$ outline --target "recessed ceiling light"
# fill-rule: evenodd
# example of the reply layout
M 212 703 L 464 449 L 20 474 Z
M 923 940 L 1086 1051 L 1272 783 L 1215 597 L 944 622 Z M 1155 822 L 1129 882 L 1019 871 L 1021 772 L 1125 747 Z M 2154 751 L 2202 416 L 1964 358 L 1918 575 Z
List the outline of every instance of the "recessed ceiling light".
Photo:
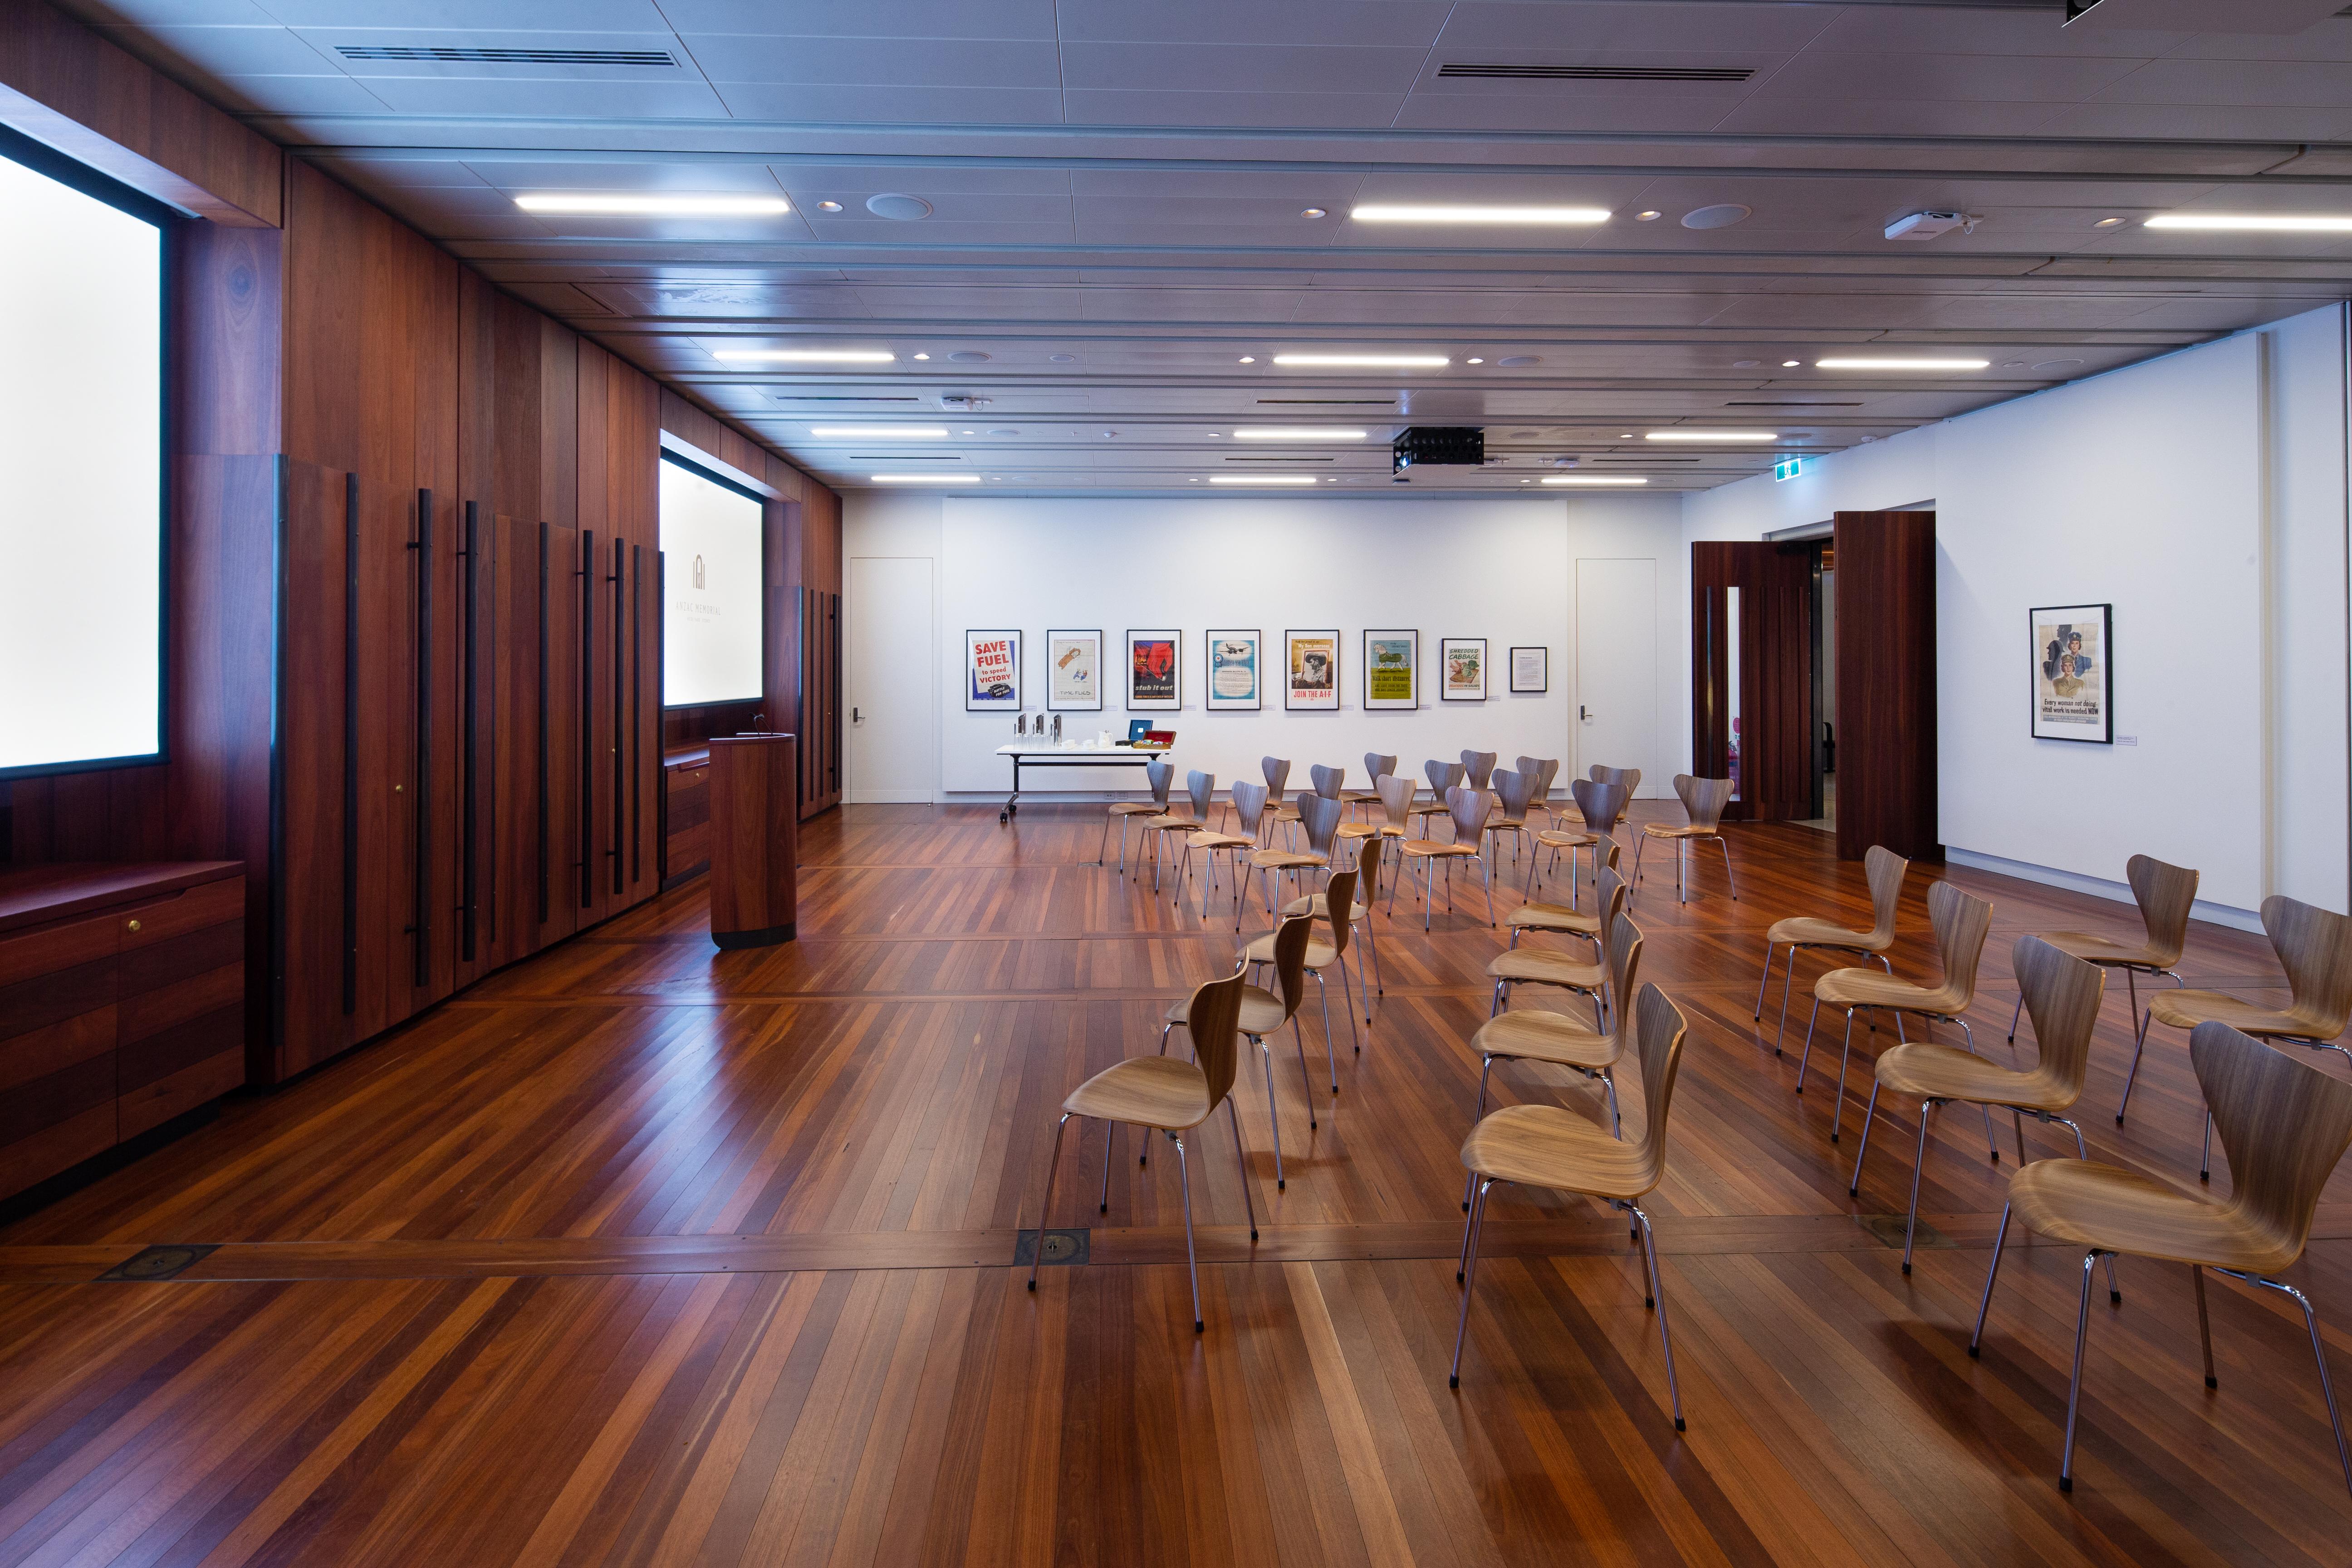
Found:
M 877 363 L 893 362 L 896 356 L 888 352 L 838 350 L 726 350 L 715 352 L 713 357 L 725 363 Z
M 1465 363 L 1472 364 L 1482 364 L 1486 363 L 1483 357 L 1474 357 L 1467 359 Z
M 928 353 L 919 353 L 910 357 L 917 361 L 928 361 L 930 357 Z
M 2095 221 L 2093 226 L 2099 227 L 2111 227 L 2120 226 L 2127 220 L 2121 216 L 2109 216 Z
M 957 483 L 969 482 L 969 476 L 950 474 L 874 474 L 869 476 L 871 482 L 879 483 Z
M 932 205 L 921 198 L 902 193 L 886 192 L 868 196 L 865 204 L 866 209 L 875 216 L 897 221 L 916 221 L 928 216 L 933 211 Z
M 1301 214 L 1302 218 L 1308 219 L 1318 219 L 1328 216 L 1326 208 L 1311 206 L 1303 210 Z
M 976 434 L 974 430 L 966 429 L 961 433 L 966 436 L 971 436 Z
M 971 363 L 988 362 L 992 357 L 988 353 L 968 350 L 950 353 L 948 357 L 951 362 Z
M 2320 216 L 2194 214 L 2176 213 L 2147 218 L 2145 226 L 2157 229 L 2254 232 L 2352 232 L 2352 216 Z
M 1630 432 L 1621 434 L 1620 439 L 1630 439 L 1633 438 L 1633 434 Z
M 1752 214 L 1752 208 L 1741 204 L 1717 204 L 1698 208 L 1685 214 L 1681 220 L 1682 226 L 1696 230 L 1711 229 L 1732 226 L 1743 221 Z
M 530 213 L 628 216 L 772 216 L 790 212 L 790 203 L 783 198 L 715 195 L 661 195 L 538 193 L 514 197 L 517 207 Z
M 1661 430 L 1647 432 L 1644 438 L 1653 441 L 1694 441 L 1715 442 L 1745 441 L 1771 441 L 1779 438 L 1779 432 L 1758 430 Z
M 946 438 L 950 433 L 946 427 L 923 426 L 811 426 L 812 437 L 864 439 L 908 439 L 934 440 Z
M 830 199 L 822 201 L 817 204 L 818 210 L 827 213 L 838 213 L 844 210 L 843 204 Z
M 1237 363 L 1244 364 L 1255 363 L 1255 356 L 1241 356 Z
M 1302 427 L 1240 427 L 1234 433 L 1237 439 L 1275 440 L 1296 442 L 1364 440 L 1369 433 L 1361 429 Z
M 1077 356 L 1068 353 L 1055 353 L 1048 356 L 1049 362 L 1058 363 L 1075 363 Z
M 1316 477 L 1307 475 L 1272 475 L 1252 476 L 1244 475 L 1225 476 L 1212 476 L 1208 482 L 1213 485 L 1242 485 L 1252 486 L 1280 485 L 1285 486 L 1311 485 L 1316 482 Z
M 1344 367 L 1443 368 L 1450 363 L 1449 357 L 1439 355 L 1360 353 L 1286 353 L 1274 355 L 1274 363 L 1286 366 Z
M 1654 209 L 1640 211 L 1634 215 L 1634 220 L 1638 222 L 1650 222 L 1654 221 L 1663 216 L 1660 211 Z
M 1496 225 L 1572 226 L 1603 224 L 1612 216 L 1608 209 L 1571 206 L 1414 205 L 1368 204 L 1355 206 L 1350 215 L 1355 221 L 1372 223 Z
M 1020 435 L 1020 430 L 1013 428 L 992 428 L 987 433 L 992 437 L 1014 437 Z
M 1975 358 L 1872 358 L 1844 357 L 1818 359 L 1814 363 L 1816 368 L 1842 370 L 1969 371 L 1988 368 L 1990 361 Z
M 1790 359 L 1781 362 L 1781 368 L 1795 368 L 1801 366 L 1801 361 Z
M 1555 475 L 1544 477 L 1540 482 L 1547 486 L 1643 486 L 1648 483 L 1647 478 L 1637 476 L 1596 475 Z

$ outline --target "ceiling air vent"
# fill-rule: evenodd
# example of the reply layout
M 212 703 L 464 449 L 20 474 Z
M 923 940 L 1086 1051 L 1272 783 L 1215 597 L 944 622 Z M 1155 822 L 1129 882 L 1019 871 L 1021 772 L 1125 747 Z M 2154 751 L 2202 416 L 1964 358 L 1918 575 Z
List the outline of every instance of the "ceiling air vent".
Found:
M 1562 65 L 1446 63 L 1441 66 L 1438 74 L 1442 78 L 1503 79 L 1520 79 L 1741 83 L 1751 79 L 1753 68 L 1654 66 Z
M 381 61 L 677 68 L 677 61 L 667 50 L 580 49 L 337 45 L 340 57 L 353 61 Z

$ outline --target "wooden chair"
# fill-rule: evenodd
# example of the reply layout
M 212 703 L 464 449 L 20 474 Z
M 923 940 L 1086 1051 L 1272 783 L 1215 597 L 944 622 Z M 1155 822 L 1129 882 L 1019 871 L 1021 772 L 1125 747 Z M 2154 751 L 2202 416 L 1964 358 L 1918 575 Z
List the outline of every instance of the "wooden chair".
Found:
M 1488 1076 L 1496 1061 L 1535 1061 L 1575 1068 L 1603 1082 L 1614 1134 L 1622 1137 L 1622 1124 L 1612 1070 L 1627 1047 L 1626 1011 L 1619 1007 L 1609 1028 L 1589 1028 L 1566 1015 L 1542 1009 L 1514 1009 L 1493 1016 L 1474 1036 L 1470 1047 L 1483 1058 L 1475 1121 L 1484 1117 Z M 1633 994 L 1643 936 L 1621 912 L 1612 923 L 1605 952 L 1610 994 L 1620 998 Z M 1470 1206 L 1466 1188 L 1463 1206 Z
M 1588 776 L 1592 782 L 1621 784 L 1625 789 L 1628 802 L 1636 795 L 1642 776 L 1642 770 L 1638 768 L 1614 768 L 1595 764 L 1589 768 Z
M 1515 858 L 1519 847 L 1518 841 L 1528 838 L 1528 822 L 1536 779 L 1533 774 L 1497 769 L 1491 773 L 1492 792 L 1499 806 L 1488 818 L 1484 828 L 1490 855 L 1495 847 L 1491 841 L 1496 835 L 1506 833 L 1515 835 Z
M 1377 900 L 1380 871 L 1384 846 L 1381 837 L 1360 840 L 1357 854 L 1357 879 L 1352 909 L 1348 917 L 1350 924 L 1360 927 L 1372 961 L 1372 978 L 1380 979 L 1376 929 L 1371 918 Z M 1327 891 L 1300 897 L 1283 906 L 1282 912 L 1286 917 L 1303 912 L 1329 921 L 1329 904 Z M 1364 959 L 1360 952 L 1356 961 L 1356 986 L 1363 997 L 1367 1038 L 1371 1027 L 1370 1000 L 1374 988 L 1367 980 Z M 1384 995 L 1384 983 L 1379 988 Z
M 1234 821 L 1244 831 L 1239 834 L 1204 829 L 1186 837 L 1177 879 L 1179 894 L 1189 870 L 1190 858 L 1195 847 L 1203 851 L 1209 873 L 1203 883 L 1202 915 L 1204 921 L 1214 879 L 1215 855 L 1225 851 L 1234 878 L 1235 929 L 1239 928 L 1248 879 L 1243 865 L 1243 855 L 1257 848 L 1263 832 L 1266 792 L 1264 786 L 1236 779 L 1229 789 Z M 1196 797 L 1196 810 L 1206 812 Z
M 1634 885 L 1641 880 L 1641 852 L 1653 838 L 1673 841 L 1676 852 L 1678 900 L 1687 903 L 1685 869 L 1687 847 L 1696 841 L 1708 839 L 1717 842 L 1724 858 L 1732 901 L 1737 901 L 1736 882 L 1733 879 L 1727 839 L 1720 829 L 1720 819 L 1731 797 L 1731 779 L 1702 779 L 1685 774 L 1675 776 L 1674 786 L 1686 812 L 1687 823 L 1678 827 L 1661 823 L 1643 823 L 1641 847 L 1637 848 Z
M 1486 791 L 1490 789 L 1490 780 L 1498 759 L 1498 753 L 1475 752 L 1466 750 L 1459 753 L 1459 759 L 1464 768 L 1465 780 L 1472 788 Z
M 1491 960 L 1485 973 L 1494 983 L 1490 1019 L 1503 1012 L 1512 984 L 1547 985 L 1586 995 L 1593 1005 L 1596 1033 L 1608 1028 L 1608 1008 L 1622 1000 L 1611 997 L 1607 989 L 1611 976 L 1604 954 L 1587 962 L 1556 949 L 1512 946 Z M 1612 929 L 1625 904 L 1627 887 L 1613 869 L 1602 871 L 1595 900 L 1605 929 Z
M 1172 765 L 1156 759 L 1145 764 L 1146 780 L 1153 794 L 1151 802 L 1121 801 L 1110 805 L 1105 819 L 1102 843 L 1098 849 L 1097 866 L 1103 865 L 1107 854 L 1108 826 L 1113 820 L 1118 821 L 1121 830 L 1121 853 L 1118 868 L 1122 874 L 1129 817 L 1163 816 L 1169 811 L 1169 794 L 1173 776 Z
M 1350 1022 L 1351 1044 L 1359 1055 L 1362 1045 L 1356 1030 L 1353 994 L 1345 959 L 1353 921 L 1346 920 L 1331 921 L 1325 915 L 1331 941 L 1310 940 L 1305 950 L 1302 968 L 1318 983 L 1333 1094 L 1339 1091 L 1336 1063 L 1336 1041 L 1329 1024 L 1328 989 L 1323 973 L 1326 968 L 1338 967 L 1343 983 L 1343 1001 Z M 1359 871 L 1339 871 L 1330 877 L 1323 893 L 1327 911 L 1332 900 L 1344 910 L 1354 910 Z M 1274 962 L 1276 931 L 1254 939 L 1244 949 L 1243 959 L 1252 966 Z M 1308 899 L 1286 907 L 1286 919 L 1316 918 Z M 1294 916 L 1287 911 L 1302 901 L 1311 906 Z
M 1407 816 L 1417 821 L 1423 818 L 1449 816 L 1451 810 L 1444 804 L 1448 791 L 1463 784 L 1466 771 L 1461 763 L 1445 763 L 1433 759 L 1424 762 L 1424 773 L 1429 781 L 1433 797 L 1431 801 L 1411 805 Z M 1406 837 L 1427 837 L 1427 833 L 1409 832 Z
M 1776 1058 L 1781 1054 L 1794 959 L 1798 950 L 1815 948 L 1862 953 L 1865 959 L 1875 958 L 1889 975 L 1893 973 L 1885 952 L 1894 943 L 1901 889 L 1907 873 L 1908 860 L 1880 846 L 1872 846 L 1864 859 L 1873 905 L 1874 927 L 1867 932 L 1856 931 L 1827 921 L 1810 917 L 1791 917 L 1776 921 L 1767 931 L 1767 955 L 1754 1015 L 1758 1023 L 1774 951 L 1783 945 L 1790 949 L 1784 969 L 1784 1005 L 1774 1049 Z
M 1057 1127 L 1040 1214 L 1036 1246 L 1028 1288 L 1034 1292 L 1050 1217 L 1050 1201 L 1066 1121 L 1075 1114 L 1110 1122 L 1105 1151 L 1105 1206 L 1112 1138 L 1120 1122 L 1167 1133 L 1178 1150 L 1197 1334 L 1203 1331 L 1192 1230 L 1188 1164 L 1182 1134 L 1206 1121 L 1222 1103 L 1230 1112 L 1253 1242 L 1258 1235 L 1244 1155 L 1230 1093 L 1237 1065 L 1239 1021 L 1245 982 L 1239 973 L 1199 987 L 1185 1006 L 1195 1058 L 1186 1062 L 1163 1056 L 1124 1059 L 1087 1080 L 1066 1098 Z
M 2126 975 L 2131 1020 L 2135 1033 L 2135 1071 L 2144 1037 L 2136 988 L 2137 975 L 2169 976 L 2183 989 L 2186 983 L 2174 968 L 2182 955 L 2200 873 L 2169 865 L 2145 855 L 2135 855 L 2127 861 L 2126 875 L 2144 924 L 2146 941 L 2137 946 L 2093 933 L 2064 931 L 2040 933 L 2044 941 L 2063 952 L 2105 968 L 2121 969 Z M 2009 1038 L 2014 1040 L 2018 1016 L 2014 1009 Z
M 1394 773 L 1399 762 L 1399 757 L 1367 752 L 1363 758 L 1370 787 L 1362 791 L 1343 791 L 1343 798 L 1349 805 L 1360 805 L 1369 808 L 1379 804 L 1378 783 L 1381 778 Z
M 1446 807 L 1454 824 L 1454 838 L 1450 842 L 1408 837 L 1401 842 L 1401 854 L 1408 860 L 1420 859 L 1424 867 L 1424 931 L 1429 931 L 1435 864 L 1442 859 L 1446 863 L 1450 913 L 1453 908 L 1451 901 L 1451 866 L 1455 859 L 1466 858 L 1478 861 L 1486 885 L 1490 927 L 1494 924 L 1491 874 L 1479 852 L 1483 826 L 1494 802 L 1488 794 L 1457 784 L 1445 792 Z M 1391 881 L 1391 906 L 1392 911 L 1395 884 L 1402 877 Z
M 1269 756 L 1261 758 L 1262 773 L 1273 808 L 1269 826 L 1282 827 L 1286 846 L 1295 844 L 1294 827 L 1299 820 L 1296 806 L 1286 803 L 1285 791 L 1292 764 L 1290 761 Z
M 1311 920 L 1285 920 L 1274 934 L 1272 952 L 1273 990 L 1244 983 L 1234 1027 L 1261 1051 L 1279 1192 L 1286 1184 L 1268 1040 L 1286 1024 L 1293 1027 L 1303 1079 L 1307 1079 L 1302 1031 L 1297 1022 L 1297 1012 L 1303 1000 L 1304 956 L 1311 938 Z M 1199 995 L 1172 1004 L 1164 1016 L 1160 1055 L 1165 1057 L 1171 1030 L 1179 1026 L 1191 1029 L 1191 1021 Z M 1309 1079 L 1310 1128 L 1314 1125 L 1311 1084 Z M 1109 1152 L 1107 1147 L 1105 1186 L 1106 1206 Z
M 1187 789 L 1193 809 L 1190 812 L 1173 807 L 1137 821 L 1138 830 L 1152 836 L 1154 872 L 1153 891 L 1160 890 L 1161 850 L 1171 834 L 1188 836 L 1208 830 L 1206 816 L 1213 800 L 1214 776 L 1195 770 L 1187 774 Z
M 1463 1300 L 1449 1386 L 1458 1387 L 1462 1350 L 1475 1280 L 1475 1268 L 1487 1194 L 1497 1181 L 1571 1192 L 1622 1205 L 1631 1213 L 1642 1241 L 1648 1279 L 1645 1304 L 1657 1311 L 1670 1404 L 1677 1432 L 1685 1429 L 1651 1222 L 1637 1201 L 1656 1187 L 1664 1174 L 1668 1117 L 1687 1026 L 1683 1015 L 1654 984 L 1648 984 L 1629 1007 L 1634 1017 L 1633 1052 L 1639 1064 L 1645 1111 L 1643 1131 L 1635 1142 L 1616 1138 L 1573 1112 L 1545 1104 L 1506 1107 L 1479 1120 L 1463 1146 L 1461 1158 L 1475 1184 L 1475 1197 L 1465 1226 L 1461 1270 Z
M 1596 881 L 1601 845 L 1605 842 L 1614 846 L 1614 826 L 1622 818 L 1629 796 L 1624 785 L 1580 779 L 1571 783 L 1570 792 L 1585 826 L 1580 830 L 1559 828 L 1538 830 L 1536 837 L 1538 848 L 1550 848 L 1555 865 L 1560 849 L 1570 853 L 1570 910 L 1578 908 L 1579 891 L 1575 850 L 1589 847 L 1593 851 Z M 1535 868 L 1531 864 L 1527 893 L 1531 896 L 1537 882 Z
M 1535 781 L 1530 795 L 1530 811 L 1538 811 L 1556 824 L 1556 815 L 1549 797 L 1560 764 L 1558 759 L 1540 759 L 1520 754 L 1515 761 L 1515 770 L 1524 774 L 1533 775 Z
M 2021 937 L 2012 952 L 2022 998 L 2031 1006 L 2039 1061 L 2031 1072 L 2004 1068 L 1970 1053 L 1927 1043 L 1899 1045 L 1879 1058 L 1849 1194 L 1857 1195 L 1879 1093 L 1883 1089 L 1920 1103 L 1919 1122 L 1903 1266 L 1909 1273 L 1930 1111 L 1954 1100 L 2011 1110 L 2020 1165 L 2023 1165 L 2022 1115 L 2031 1112 L 2044 1124 L 2054 1121 L 2072 1129 L 2080 1159 L 2088 1159 L 2080 1127 L 2066 1115 L 2079 1100 L 2086 1079 L 2090 1044 L 2105 984 L 2104 971 L 2063 952 L 2040 937 Z
M 1515 948 L 1521 931 L 1545 931 L 1581 937 L 1594 943 L 1597 951 L 1603 943 L 1601 910 L 1584 912 L 1573 907 L 1538 901 L 1526 901 L 1505 917 L 1505 926 L 1511 933 L 1509 946 Z M 1595 846 L 1595 854 L 1608 871 L 1618 873 L 1622 847 L 1612 839 L 1604 839 Z
M 2149 1021 L 2191 1031 L 2206 1022 L 2219 1022 L 2262 1040 L 2295 1042 L 2316 1049 L 2334 1050 L 2352 1060 L 2352 1052 L 2337 1040 L 2352 1019 L 2352 919 L 2277 894 L 2263 900 L 2260 916 L 2290 988 L 2290 1005 L 2283 1010 L 2268 1009 L 2217 992 L 2185 990 L 2158 994 L 2148 1005 L 2139 1032 L 2143 1045 Z M 2200 1158 L 2200 1179 L 2210 1178 L 2210 1149 L 2214 1123 L 2209 1115 Z M 2137 1047 L 2124 1094 L 2126 1104 L 2138 1063 Z
M 2085 1249 L 2060 1479 L 2060 1489 L 2069 1491 L 2095 1259 L 2126 1254 L 2188 1265 L 2194 1281 L 2207 1388 L 2217 1387 L 2204 1289 L 2205 1269 L 2288 1296 L 2301 1308 L 2316 1362 L 2321 1396 L 2332 1426 L 2347 1489 L 2352 1489 L 2352 1459 L 2330 1384 L 2326 1348 L 2309 1300 L 2277 1276 L 2303 1255 L 2321 1191 L 2352 1139 L 2352 1088 L 2220 1021 L 2206 1021 L 2194 1028 L 2189 1047 L 2190 1059 L 2233 1173 L 2233 1194 L 2224 1201 L 2127 1168 L 2079 1161 L 2042 1161 L 2025 1166 L 2011 1178 L 1969 1353 L 1977 1356 L 2011 1215 L 2043 1237 Z
M 1898 1015 L 1910 1012 L 1929 1020 L 1958 1023 L 1973 1049 L 1972 1029 L 1961 1015 L 1972 1002 L 1981 950 L 1989 930 L 1992 905 L 1942 881 L 1930 888 L 1927 902 L 1944 970 L 1943 984 L 1930 987 L 1855 967 L 1835 969 L 1816 981 L 1813 1021 L 1824 1002 L 1845 1010 L 1846 1026 L 1831 1141 L 1838 1142 L 1844 1086 L 1851 1050 L 1851 1023 L 1855 1010 L 1869 1012 L 1868 1027 L 1874 1037 L 1877 1013 L 1884 1011 Z M 1810 1021 L 1806 1047 L 1801 1059 L 1796 1092 L 1801 1094 L 1814 1029 Z M 1990 1143 L 1989 1111 L 1986 1127 Z
M 1345 809 L 1367 799 L 1377 800 L 1377 794 L 1344 789 L 1344 768 L 1316 765 L 1310 768 L 1310 777 L 1318 795 L 1340 802 L 1343 809 L 1342 819 L 1335 830 L 1337 837 L 1345 840 L 1358 840 L 1379 836 L 1381 830 L 1376 824 L 1345 820 Z
M 1287 873 L 1297 877 L 1310 869 L 1328 870 L 1332 863 L 1330 857 L 1343 807 L 1339 802 L 1303 791 L 1297 797 L 1295 817 L 1307 831 L 1307 851 L 1301 851 L 1266 847 L 1253 851 L 1249 857 L 1253 868 L 1275 878 L 1276 889 L 1265 900 L 1270 913 L 1277 905 L 1280 876 Z

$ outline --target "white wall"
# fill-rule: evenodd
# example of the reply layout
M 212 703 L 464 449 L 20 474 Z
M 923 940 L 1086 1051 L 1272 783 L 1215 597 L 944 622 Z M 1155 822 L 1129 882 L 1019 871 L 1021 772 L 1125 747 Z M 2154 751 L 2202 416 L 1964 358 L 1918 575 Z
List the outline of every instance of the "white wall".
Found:
M 1179 731 L 1178 764 L 1255 780 L 1264 754 L 1293 758 L 1293 784 L 1304 788 L 1309 763 L 1344 763 L 1358 788 L 1367 750 L 1399 755 L 1402 772 L 1469 748 L 1563 758 L 1565 773 L 1580 770 L 1569 721 L 1574 685 L 1571 582 L 1580 558 L 1656 560 L 1657 757 L 1646 766 L 1662 791 L 1688 753 L 1687 564 L 1677 503 L 1670 498 L 1595 497 L 1433 500 L 1234 497 L 1156 500 L 962 499 L 852 491 L 845 500 L 846 555 L 929 553 L 937 563 L 941 797 L 1003 797 L 1011 770 L 992 749 L 1013 739 L 1010 715 L 961 710 L 961 662 L 967 628 L 1019 626 L 1028 638 L 1024 696 L 1032 713 L 1045 710 L 1042 641 L 1048 628 L 1101 628 L 1114 673 L 1129 628 L 1175 626 L 1183 630 L 1182 710 L 1154 720 Z M 1342 632 L 1341 710 L 1335 713 L 1286 712 L 1276 689 L 1259 712 L 1207 712 L 1202 707 L 1202 634 L 1209 626 L 1260 628 L 1269 661 L 1278 657 L 1285 630 L 1336 626 Z M 1361 633 L 1368 627 L 1419 627 L 1424 664 L 1423 708 L 1410 712 L 1362 709 Z M 1485 636 L 1491 657 L 1488 700 L 1476 704 L 1441 703 L 1432 677 L 1442 637 Z M 1030 794 L 1137 790 L 1134 770 L 1029 774 Z M 1507 648 L 1529 643 L 1550 648 L 1550 690 L 1538 697 L 1507 692 Z M 1122 690 L 1111 690 L 1102 712 L 1065 715 L 1079 734 L 1127 729 Z M 847 614 L 891 615 L 891 606 L 851 605 Z M 846 798 L 863 799 L 853 770 Z
M 2244 923 L 2265 895 L 2280 891 L 2342 910 L 2352 889 L 2352 789 L 2347 789 L 2347 500 L 2344 311 L 2340 306 L 1836 455 L 1793 481 L 1753 479 L 1685 500 L 1686 539 L 1735 539 L 1827 519 L 1833 511 L 1931 503 L 1937 511 L 1940 835 L 1957 858 L 2119 895 L 2124 861 L 2137 851 L 2200 869 L 2207 914 Z M 2113 602 L 2116 732 L 2137 742 L 2109 747 L 2030 738 L 2026 613 L 2033 605 Z

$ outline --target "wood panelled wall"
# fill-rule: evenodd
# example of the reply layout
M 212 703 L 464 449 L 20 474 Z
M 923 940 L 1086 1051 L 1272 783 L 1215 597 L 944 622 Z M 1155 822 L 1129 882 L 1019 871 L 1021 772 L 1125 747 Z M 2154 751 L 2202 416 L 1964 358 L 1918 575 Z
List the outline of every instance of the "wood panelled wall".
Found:
M 1770 821 L 1811 816 L 1811 739 L 1813 724 L 1810 551 L 1762 542 L 1696 542 L 1692 549 L 1693 753 L 1698 777 L 1726 776 L 1730 726 L 1727 589 L 1740 591 L 1738 704 L 1742 756 L 1741 797 L 1725 811 L 1729 819 Z
M 1839 735 L 1838 853 L 1843 859 L 1860 859 L 1876 843 L 1911 858 L 1942 859 L 1937 812 L 1935 512 L 1929 511 L 1842 512 L 1833 515 L 1838 603 L 1835 631 Z

